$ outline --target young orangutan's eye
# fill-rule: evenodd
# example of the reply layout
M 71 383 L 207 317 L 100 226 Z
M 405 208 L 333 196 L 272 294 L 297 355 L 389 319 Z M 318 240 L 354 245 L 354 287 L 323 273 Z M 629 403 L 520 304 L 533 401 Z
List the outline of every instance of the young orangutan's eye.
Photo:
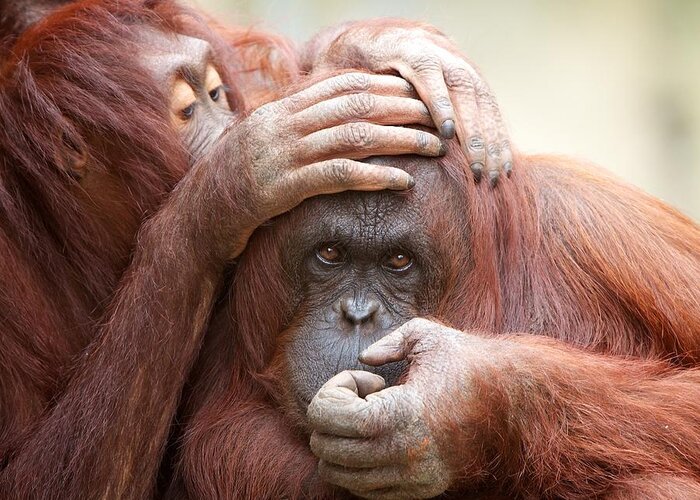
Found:
M 222 86 L 218 86 L 209 92 L 209 95 L 212 100 L 212 101 L 216 102 L 219 100 L 222 89 Z
M 193 103 L 181 110 L 180 114 L 181 116 L 184 120 L 188 120 L 193 115 L 195 107 L 195 103 Z
M 180 78 L 175 81 L 171 90 L 170 101 L 170 107 L 173 124 L 179 127 L 186 126 L 188 121 L 191 119 L 195 111 L 195 107 L 197 100 L 196 94 L 191 86 L 183 79 Z

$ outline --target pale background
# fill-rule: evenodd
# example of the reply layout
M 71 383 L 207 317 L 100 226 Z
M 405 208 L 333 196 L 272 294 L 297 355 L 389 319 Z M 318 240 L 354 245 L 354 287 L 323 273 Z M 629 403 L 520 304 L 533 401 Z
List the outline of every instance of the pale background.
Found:
M 322 27 L 350 20 L 384 16 L 397 16 L 430 22 L 452 36 L 462 50 L 478 65 L 498 98 L 513 140 L 521 150 L 529 152 L 557 152 L 595 161 L 700 220 L 700 0 L 439 0 L 362 0 L 340 1 L 304 0 L 190 0 L 227 23 L 252 24 L 287 35 L 300 44 Z

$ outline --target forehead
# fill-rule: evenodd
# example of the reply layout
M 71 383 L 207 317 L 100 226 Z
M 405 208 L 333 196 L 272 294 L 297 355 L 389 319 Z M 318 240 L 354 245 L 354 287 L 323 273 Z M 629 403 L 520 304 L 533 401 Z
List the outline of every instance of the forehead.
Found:
M 428 231 L 425 214 L 425 208 L 434 194 L 442 189 L 445 182 L 436 162 L 428 162 L 411 172 L 417 184 L 412 190 L 404 192 L 385 191 L 377 192 L 348 192 L 315 198 L 304 203 L 293 215 L 293 226 L 296 227 L 294 240 L 301 240 L 310 244 L 328 241 L 340 241 L 349 246 L 357 245 L 382 247 L 398 244 L 423 241 Z
M 417 207 L 410 196 L 402 196 L 396 193 L 345 193 L 337 195 L 320 198 L 309 204 L 305 212 L 304 237 L 312 235 L 331 240 L 356 241 L 362 240 L 366 243 L 379 243 L 397 238 L 410 230 L 409 221 L 414 220 L 418 217 Z
M 138 37 L 139 45 L 145 48 L 141 55 L 142 63 L 160 84 L 167 85 L 176 77 L 185 72 L 196 74 L 202 73 L 211 58 L 211 46 L 207 41 L 175 33 L 166 33 L 148 28 L 139 33 Z

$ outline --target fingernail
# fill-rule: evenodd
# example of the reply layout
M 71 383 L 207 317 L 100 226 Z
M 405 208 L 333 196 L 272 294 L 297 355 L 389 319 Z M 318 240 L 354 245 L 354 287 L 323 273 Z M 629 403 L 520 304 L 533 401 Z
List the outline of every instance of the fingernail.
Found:
M 415 181 L 413 177 L 409 177 L 408 181 L 407 182 L 407 189 L 410 189 L 414 187 L 415 185 Z
M 491 171 L 489 171 L 489 179 L 491 187 L 495 187 L 498 182 L 499 176 L 499 172 L 495 170 Z
M 480 162 L 477 162 L 470 164 L 470 168 L 475 178 L 476 182 L 478 182 L 481 180 L 483 168 L 483 164 Z
M 389 346 L 380 345 L 369 347 L 358 356 L 360 362 L 374 366 L 387 363 L 389 360 L 394 359 L 399 349 L 395 346 Z
M 512 162 L 508 161 L 506 162 L 505 162 L 503 167 L 506 174 L 506 176 L 510 177 L 513 167 Z
M 370 350 L 369 348 L 361 352 L 358 356 L 358 360 L 363 363 L 365 363 L 367 360 L 368 362 L 368 355 L 371 355 Z
M 359 354 L 358 359 L 360 362 L 371 365 L 381 363 L 384 358 L 389 354 L 385 348 L 379 347 L 370 347 L 365 350 Z
M 443 122 L 441 128 L 441 134 L 443 138 L 449 139 L 453 138 L 455 134 L 455 123 L 452 119 L 448 119 Z

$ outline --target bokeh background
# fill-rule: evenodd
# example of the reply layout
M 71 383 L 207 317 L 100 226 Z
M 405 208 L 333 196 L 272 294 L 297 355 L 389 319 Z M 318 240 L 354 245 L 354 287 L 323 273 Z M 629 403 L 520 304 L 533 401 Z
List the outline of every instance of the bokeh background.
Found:
M 347 1 L 301 0 L 189 0 L 227 23 L 252 24 L 287 35 L 300 44 L 323 27 L 349 20 L 386 16 L 397 16 L 430 22 L 449 34 L 469 58 L 476 63 L 496 94 L 514 142 L 526 152 L 555 152 L 592 160 L 676 206 L 700 222 L 700 0 L 357 0 Z

